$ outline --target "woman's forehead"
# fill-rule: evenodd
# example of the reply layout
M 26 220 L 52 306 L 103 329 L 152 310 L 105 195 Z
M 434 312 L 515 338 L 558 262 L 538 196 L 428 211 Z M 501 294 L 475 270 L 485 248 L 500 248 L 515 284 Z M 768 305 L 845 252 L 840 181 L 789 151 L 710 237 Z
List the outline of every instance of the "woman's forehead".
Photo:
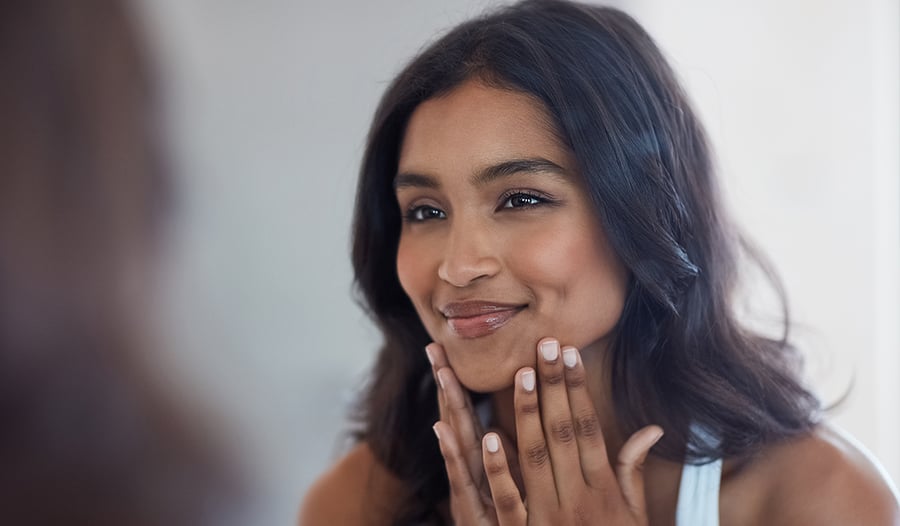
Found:
M 475 166 L 484 166 L 516 159 L 542 158 L 568 168 L 571 163 L 571 153 L 558 138 L 552 119 L 542 105 L 532 97 L 521 92 L 491 87 L 478 80 L 469 80 L 444 95 L 427 100 L 419 105 L 411 116 L 402 140 L 397 173 L 412 172 L 418 173 L 450 168 L 470 171 Z

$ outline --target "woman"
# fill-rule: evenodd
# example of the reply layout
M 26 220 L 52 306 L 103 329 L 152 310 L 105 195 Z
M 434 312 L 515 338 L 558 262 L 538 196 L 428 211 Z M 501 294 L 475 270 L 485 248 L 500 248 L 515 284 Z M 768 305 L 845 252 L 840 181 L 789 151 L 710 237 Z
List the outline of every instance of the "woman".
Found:
M 673 74 L 650 37 L 628 16 L 613 9 L 552 0 L 524 2 L 458 26 L 415 58 L 388 88 L 374 119 L 362 167 L 357 200 L 353 258 L 358 287 L 386 339 L 361 406 L 360 444 L 312 488 L 301 513 L 301 524 L 398 524 L 421 523 L 498 524 L 894 524 L 900 522 L 897 499 L 875 464 L 821 420 L 818 400 L 799 382 L 794 350 L 785 337 L 772 339 L 741 326 L 732 308 L 739 257 L 754 258 L 722 210 L 704 132 Z
M 17 525 L 166 526 L 241 523 L 245 497 L 235 468 L 181 398 L 174 397 L 171 381 L 160 377 L 151 365 L 146 302 L 169 194 L 169 180 L 160 157 L 153 101 L 143 53 L 128 6 L 117 0 L 91 0 L 78 3 L 30 0 L 0 4 L 0 217 L 0 495 L 0 523 Z

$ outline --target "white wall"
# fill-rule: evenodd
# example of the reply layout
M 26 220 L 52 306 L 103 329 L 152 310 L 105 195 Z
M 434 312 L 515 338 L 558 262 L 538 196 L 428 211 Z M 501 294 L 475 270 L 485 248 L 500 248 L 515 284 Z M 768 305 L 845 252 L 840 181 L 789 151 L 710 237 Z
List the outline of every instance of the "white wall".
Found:
M 866 444 L 884 463 L 896 481 L 900 476 L 900 392 L 896 375 L 900 374 L 900 289 L 898 282 L 900 235 L 900 41 L 900 5 L 886 0 L 820 2 L 813 0 L 734 2 L 707 0 L 644 0 L 634 5 L 634 12 L 665 50 L 687 84 L 715 144 L 727 196 L 740 223 L 773 260 L 786 285 L 797 327 L 795 334 L 807 355 L 809 374 L 827 402 L 835 402 L 852 386 L 848 399 L 832 412 L 834 420 Z
M 402 63 L 435 34 L 493 3 L 472 1 L 302 2 L 283 0 L 139 0 L 159 62 L 170 109 L 170 131 L 182 199 L 169 267 L 170 294 L 165 311 L 173 357 L 197 392 L 232 419 L 231 434 L 258 478 L 262 524 L 289 524 L 305 488 L 338 454 L 348 406 L 380 339 L 351 299 L 348 237 L 356 173 L 367 125 L 381 92 Z M 796 318 L 806 326 L 799 339 L 810 346 L 811 375 L 829 399 L 842 392 L 855 370 L 853 392 L 835 418 L 880 456 L 895 479 L 900 479 L 900 396 L 895 380 L 900 370 L 900 288 L 898 284 L 900 225 L 898 31 L 900 16 L 896 2 L 882 0 L 717 2 L 713 0 L 644 0 L 628 4 L 665 49 L 689 87 L 715 142 L 729 199 L 739 220 L 775 261 L 787 284 Z

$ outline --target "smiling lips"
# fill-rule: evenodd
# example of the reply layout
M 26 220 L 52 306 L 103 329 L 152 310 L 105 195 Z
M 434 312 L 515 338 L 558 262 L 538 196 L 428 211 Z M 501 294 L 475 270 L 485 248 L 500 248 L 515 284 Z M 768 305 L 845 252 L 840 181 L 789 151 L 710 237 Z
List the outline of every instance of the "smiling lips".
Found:
M 468 339 L 481 337 L 495 332 L 507 323 L 526 306 L 478 301 L 451 303 L 443 306 L 440 310 L 447 320 L 448 325 L 458 336 Z

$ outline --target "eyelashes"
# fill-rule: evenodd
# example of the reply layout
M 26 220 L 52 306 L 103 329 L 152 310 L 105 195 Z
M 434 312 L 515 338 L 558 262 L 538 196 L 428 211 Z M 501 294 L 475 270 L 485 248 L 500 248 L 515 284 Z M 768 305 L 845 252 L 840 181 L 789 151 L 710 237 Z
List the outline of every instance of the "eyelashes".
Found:
M 438 208 L 426 205 L 422 205 L 411 208 L 405 212 L 403 219 L 407 222 L 422 222 L 426 221 L 446 218 L 446 214 Z
M 510 190 L 502 194 L 498 200 L 497 211 L 529 209 L 558 204 L 555 200 L 548 195 L 531 190 Z M 414 223 L 446 219 L 446 212 L 435 206 L 429 205 L 410 206 L 403 215 L 403 221 Z
M 515 208 L 528 208 L 538 206 L 548 202 L 547 198 L 533 193 L 518 191 L 516 191 L 501 198 L 502 203 L 500 208 L 504 209 Z

